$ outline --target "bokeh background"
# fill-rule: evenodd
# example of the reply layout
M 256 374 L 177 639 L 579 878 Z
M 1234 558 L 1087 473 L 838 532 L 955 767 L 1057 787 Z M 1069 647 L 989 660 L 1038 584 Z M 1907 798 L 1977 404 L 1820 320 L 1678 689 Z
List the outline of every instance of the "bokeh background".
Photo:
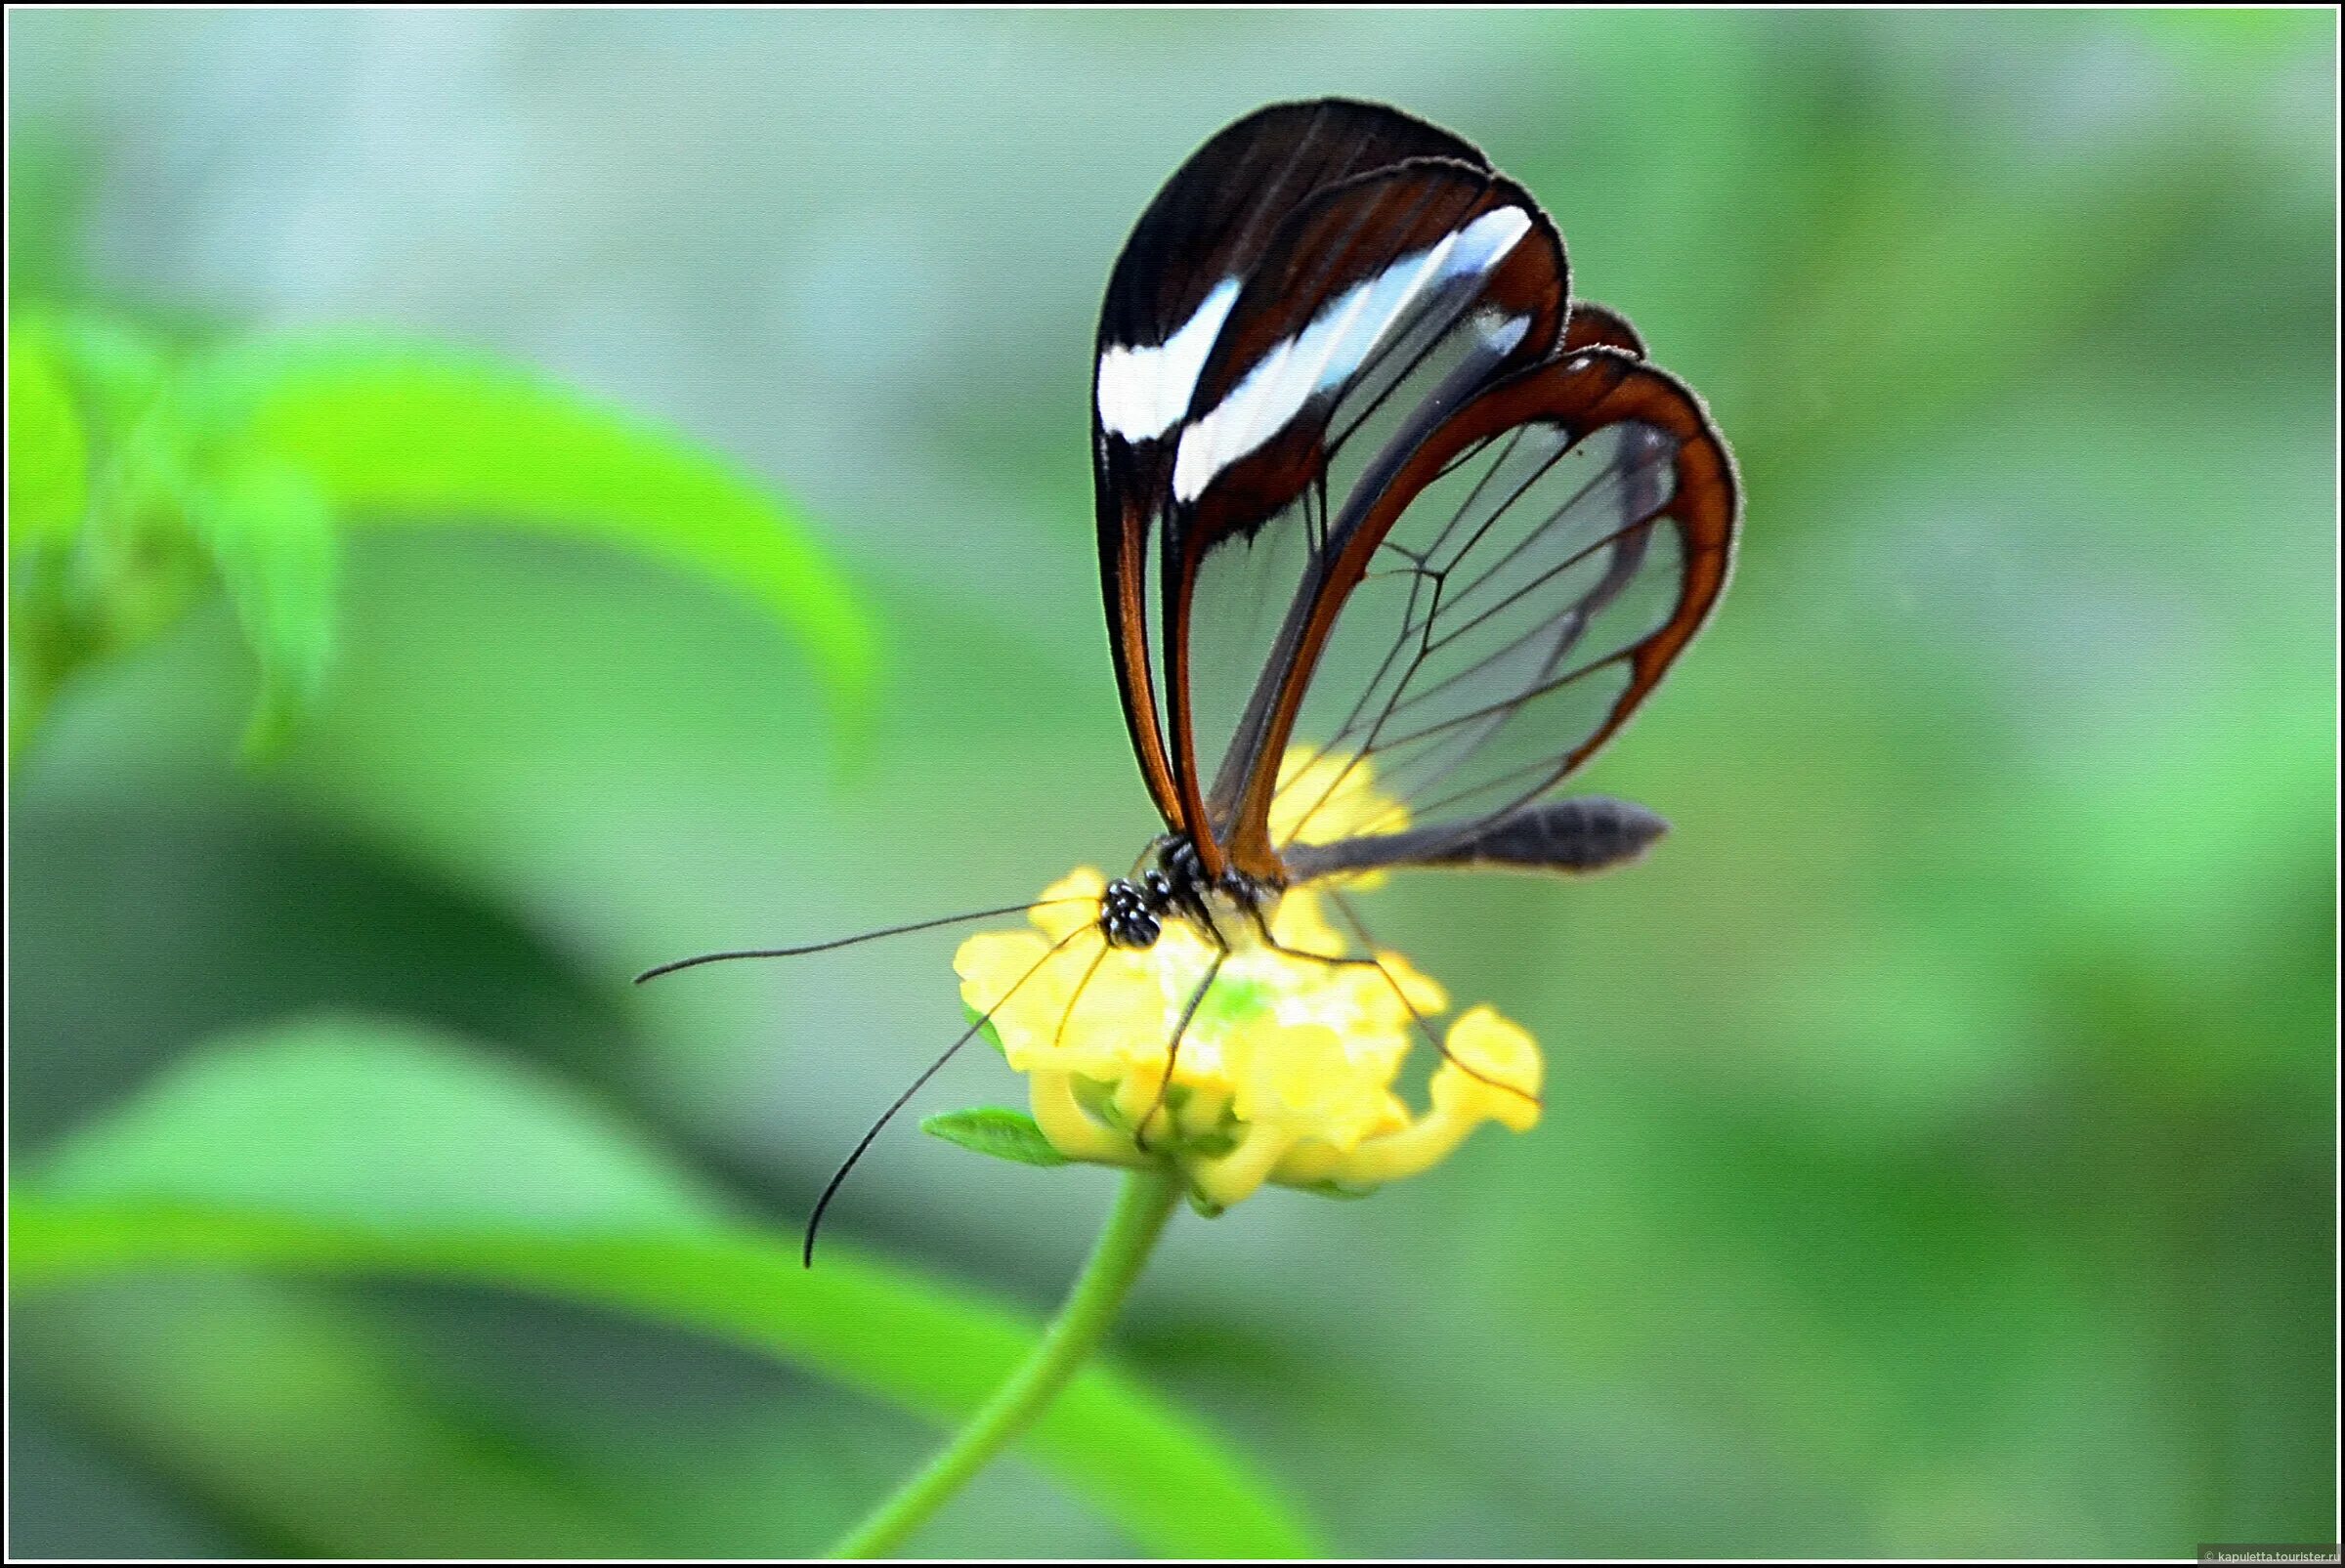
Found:
M 618 550 L 496 530 L 378 530 L 355 538 L 326 697 L 274 764 L 235 761 L 253 674 L 218 601 L 65 691 L 10 780 L 11 1130 L 20 1173 L 107 1131 L 218 1038 L 332 1010 L 420 1025 L 555 1081 L 786 1235 L 853 1135 L 959 1024 L 945 936 L 628 988 L 642 964 L 711 946 L 807 939 L 1025 896 L 1073 863 L 1124 864 L 1153 826 L 1116 707 L 1094 595 L 1085 403 L 1097 291 L 1131 219 L 1192 145 L 1261 102 L 1329 91 L 1387 99 L 1468 134 L 1556 212 L 1584 292 L 1624 310 L 1711 403 L 1748 480 L 1745 551 L 1715 626 L 1586 784 L 1661 809 L 1676 831 L 1642 869 L 1583 885 L 1428 877 L 1374 896 L 1379 933 L 1455 988 L 1527 1021 L 1550 1050 L 1550 1115 L 1366 1204 L 1280 1193 L 1174 1229 L 1119 1336 L 1126 1364 L 1243 1453 L 1342 1553 L 2187 1555 L 2197 1542 L 2334 1539 L 2335 22 L 2324 14 L 12 14 L 9 30 L 13 295 L 243 333 L 360 323 L 497 353 L 687 431 L 789 496 L 869 596 L 887 678 L 846 745 L 798 641 L 742 597 Z M 14 1320 L 12 1549 L 34 1554 L 811 1552 L 930 1441 L 916 1420 L 790 1368 L 636 1318 L 445 1281 L 159 1277 L 21 1295 Z M 985 1162 L 904 1125 L 882 1142 L 834 1213 L 842 1245 L 1040 1311 L 1076 1267 L 1112 1178 Z M 916 1543 L 929 1552 L 1118 1553 L 1130 1543 L 1035 1469 L 1001 1464 Z M 436 1153 L 491 1189 L 549 1178 L 455 1126 Z M 999 1061 L 971 1051 L 922 1107 L 1013 1100 Z

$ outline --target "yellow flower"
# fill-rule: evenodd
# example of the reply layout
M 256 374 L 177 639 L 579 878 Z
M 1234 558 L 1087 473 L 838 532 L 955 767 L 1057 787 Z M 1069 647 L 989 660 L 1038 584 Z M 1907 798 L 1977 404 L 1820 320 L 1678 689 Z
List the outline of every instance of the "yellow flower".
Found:
M 1272 843 L 1322 844 L 1352 837 L 1397 833 L 1411 825 L 1405 806 L 1375 789 L 1371 763 L 1362 755 L 1293 748 L 1284 753 L 1268 821 Z M 1384 882 L 1385 872 L 1355 872 L 1343 879 L 1349 885 L 1368 890 Z
M 1446 992 L 1394 952 L 1341 965 L 1283 953 L 1261 942 L 1242 913 L 1218 922 L 1232 944 L 1207 995 L 1180 1028 L 1217 949 L 1187 920 L 1170 919 L 1150 949 L 1111 948 L 1096 928 L 1102 875 L 1083 867 L 1048 889 L 1024 929 L 981 933 L 963 942 L 955 959 L 967 1005 L 991 1016 L 993 1033 L 1012 1068 L 1028 1076 L 1032 1113 L 1045 1139 L 1070 1160 L 1178 1167 L 1198 1208 L 1216 1212 L 1268 1183 L 1360 1191 L 1423 1171 L 1443 1159 L 1476 1126 L 1492 1120 L 1520 1132 L 1537 1123 L 1542 1064 L 1529 1034 L 1483 1005 L 1470 1009 L 1448 1027 L 1425 1110 L 1414 1109 L 1393 1090 L 1403 1061 L 1450 1003 Z M 1314 889 L 1289 890 L 1268 913 L 1278 943 L 1310 954 L 1341 956 L 1344 950 Z M 1390 815 L 1358 768 L 1346 811 Z

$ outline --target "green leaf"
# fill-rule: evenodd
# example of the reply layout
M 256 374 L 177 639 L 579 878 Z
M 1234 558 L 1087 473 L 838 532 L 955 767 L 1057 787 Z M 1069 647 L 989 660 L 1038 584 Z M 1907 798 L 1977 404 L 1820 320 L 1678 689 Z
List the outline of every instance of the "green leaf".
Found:
M 436 1391 L 407 1349 L 358 1302 L 264 1281 L 217 1278 L 38 1294 L 18 1307 L 13 1344 L 17 1374 L 120 1455 L 225 1520 L 272 1554 L 374 1559 L 417 1557 L 608 1558 L 660 1555 L 660 1546 L 586 1478 L 564 1472 L 543 1445 L 487 1426 L 477 1413 Z
M 117 435 L 128 430 L 154 405 L 168 384 L 172 359 L 161 342 L 135 324 L 111 316 L 80 312 L 42 313 L 32 318 L 42 332 L 52 335 L 68 383 L 85 398 L 93 427 Z
M 393 341 L 336 338 L 250 345 L 214 356 L 189 374 L 187 414 L 223 445 L 284 462 L 305 474 L 351 521 L 490 521 L 597 537 L 717 578 L 762 603 L 801 638 L 846 726 L 862 723 L 876 671 L 876 638 L 859 595 L 799 517 L 733 466 L 680 435 L 544 378 L 456 351 Z
M 314 486 L 286 465 L 256 461 L 229 469 L 214 480 L 192 487 L 185 500 L 189 522 L 209 552 L 260 666 L 262 687 L 244 741 L 247 756 L 264 755 L 281 742 L 295 719 L 313 703 L 321 688 L 335 639 L 340 545 L 329 510 Z
M 80 420 L 72 403 L 59 357 L 46 335 L 25 324 L 12 323 L 7 359 L 8 538 L 12 557 L 21 550 L 69 538 L 82 518 L 87 498 L 87 449 Z
M 1374 1196 L 1376 1189 L 1351 1187 L 1330 1180 L 1302 1184 L 1299 1190 L 1306 1191 L 1325 1197 L 1342 1200 L 1358 1200 Z
M 19 1182 L 10 1235 L 13 1281 L 21 1292 L 157 1270 L 253 1269 L 311 1275 L 415 1275 L 532 1291 L 635 1313 L 764 1351 L 944 1423 L 965 1418 L 1025 1355 L 1039 1329 L 1030 1319 L 831 1246 L 814 1271 L 798 1267 L 795 1239 L 758 1231 L 649 1147 L 618 1116 L 563 1082 L 430 1034 L 381 1022 L 329 1018 L 204 1048 Z M 1153 1553 L 1191 1556 L 1307 1555 L 1312 1544 L 1284 1502 L 1195 1423 L 1118 1371 L 1096 1364 L 1083 1373 L 1025 1438 L 1023 1452 Z
M 875 633 L 857 592 L 798 517 L 731 464 L 681 436 L 540 376 L 442 347 L 348 336 L 313 336 L 186 352 L 108 316 L 34 314 L 11 323 L 11 541 L 52 537 L 90 515 L 98 542 L 72 599 L 37 615 L 39 639 L 18 638 L 30 713 L 80 666 L 137 646 L 179 614 L 203 577 L 198 541 L 217 567 L 262 667 L 262 691 L 244 742 L 248 755 L 270 750 L 317 696 L 332 651 L 339 529 L 362 522 L 500 523 L 596 538 L 723 582 L 773 612 L 806 648 L 851 756 L 866 744 L 877 660 Z
M 979 1153 L 1031 1165 L 1055 1166 L 1072 1163 L 1049 1142 L 1030 1114 L 1011 1109 L 984 1107 L 927 1116 L 919 1124 L 922 1131 Z
M 329 1015 L 201 1045 L 150 1087 L 65 1143 L 30 1174 L 46 1198 L 141 1200 L 362 1224 L 381 1231 L 423 1222 L 643 1229 L 716 1225 L 730 1216 L 703 1186 L 651 1151 L 618 1117 L 562 1081 L 421 1029 L 386 1020 Z
M 964 1021 L 978 1031 L 978 1038 L 1006 1060 L 1006 1051 L 1001 1039 L 997 1026 L 990 1017 L 964 1001 L 963 1006 Z

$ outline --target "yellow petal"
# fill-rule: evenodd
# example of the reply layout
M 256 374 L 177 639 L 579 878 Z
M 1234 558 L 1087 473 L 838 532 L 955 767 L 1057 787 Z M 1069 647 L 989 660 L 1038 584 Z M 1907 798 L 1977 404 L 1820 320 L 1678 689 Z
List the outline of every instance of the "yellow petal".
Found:
M 1238 1143 L 1223 1156 L 1189 1161 L 1185 1166 L 1193 1186 L 1213 1204 L 1225 1208 L 1252 1195 L 1265 1182 L 1293 1143 L 1293 1135 L 1274 1126 L 1258 1125 L 1245 1129 Z
M 1087 866 L 1080 867 L 1043 891 L 1037 907 L 1029 912 L 1030 921 L 1052 941 L 1064 938 L 1084 926 L 1096 923 L 1099 915 L 1099 901 L 1106 884 L 1101 872 Z
M 1147 1159 L 1129 1141 L 1093 1119 L 1082 1108 L 1075 1095 L 1072 1074 L 1038 1070 L 1030 1079 L 1030 1106 L 1038 1125 L 1054 1148 L 1071 1160 L 1116 1164 L 1142 1164 Z
M 961 989 L 965 1002 L 983 1012 L 996 1006 L 1049 950 L 1049 943 L 1033 931 L 981 932 L 962 941 L 953 962 L 963 983 Z
M 1450 1029 L 1445 1044 L 1446 1058 L 1434 1074 L 1429 1087 L 1436 1110 L 1474 1120 L 1495 1120 L 1516 1131 L 1527 1130 L 1538 1123 L 1542 1064 L 1536 1043 L 1527 1032 L 1487 1006 L 1476 1006 L 1460 1017 Z
M 1422 1173 L 1446 1159 L 1472 1129 L 1474 1121 L 1437 1109 L 1421 1120 L 1393 1131 L 1362 1140 L 1356 1147 L 1313 1164 L 1314 1179 L 1333 1180 L 1348 1186 L 1375 1187 Z
M 1348 949 L 1343 937 L 1327 920 L 1319 895 L 1308 888 L 1297 888 L 1283 894 L 1268 922 L 1273 935 L 1282 947 L 1330 957 L 1343 955 Z
M 1365 834 L 1398 832 L 1410 824 L 1406 809 L 1375 788 L 1373 767 L 1367 758 L 1349 753 L 1317 751 L 1305 746 L 1293 746 L 1282 759 L 1279 785 L 1273 799 L 1270 826 L 1273 841 L 1318 844 Z
M 1280 1127 L 1299 1137 L 1311 1137 L 1338 1149 L 1349 1149 L 1384 1121 L 1389 1086 L 1406 1046 L 1365 1038 L 1348 1039 L 1323 1024 L 1287 1025 L 1265 1017 L 1242 1033 L 1232 1046 L 1237 1085 L 1232 1107 L 1240 1122 Z
M 1395 993 L 1415 1017 L 1429 1017 L 1446 1011 L 1451 1003 L 1446 990 L 1422 972 L 1404 954 L 1388 950 L 1378 953 L 1377 956 L 1387 982 L 1386 989 L 1388 995 Z

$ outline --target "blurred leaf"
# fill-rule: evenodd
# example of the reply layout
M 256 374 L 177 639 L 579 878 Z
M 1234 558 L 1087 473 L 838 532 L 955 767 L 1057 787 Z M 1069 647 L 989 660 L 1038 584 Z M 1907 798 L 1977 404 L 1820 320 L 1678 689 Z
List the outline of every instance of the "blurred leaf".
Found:
M 357 520 L 512 523 L 599 537 L 704 573 L 757 599 L 804 640 L 842 725 L 860 723 L 876 674 L 875 639 L 867 613 L 845 573 L 820 549 L 806 524 L 760 486 L 687 439 L 562 385 L 482 358 L 425 345 L 341 337 L 258 344 L 232 349 L 205 362 L 191 378 L 189 416 L 218 440 L 287 464 L 313 479 L 333 505 Z
M 12 325 L 7 354 L 8 538 L 11 552 L 68 537 L 83 514 L 87 492 L 85 440 L 53 344 L 28 326 Z
M 2190 64 L 2240 64 L 2263 68 L 2304 57 L 2310 50 L 2334 47 L 2331 26 L 2318 21 L 2316 9 L 2193 7 L 2110 13 L 2110 20 L 2135 27 Z
M 70 384 L 88 399 L 92 419 L 113 437 L 125 435 L 152 406 L 165 388 L 170 374 L 170 359 L 163 345 L 147 332 L 120 318 L 85 312 L 43 313 L 37 319 L 54 337 Z
M 248 756 L 264 755 L 280 744 L 295 719 L 316 699 L 323 681 L 337 631 L 336 595 L 341 549 L 328 509 L 313 485 L 286 466 L 254 460 L 191 490 L 186 503 L 190 523 L 208 549 L 260 665 L 262 688 L 243 742 Z
M 704 1189 L 658 1156 L 623 1122 L 574 1087 L 411 1025 L 328 1016 L 200 1046 L 144 1093 L 62 1145 L 33 1174 L 48 1197 L 147 1199 L 389 1227 L 412 1221 L 472 1221 L 635 1229 L 714 1223 L 727 1216 Z
M 99 162 L 84 128 L 39 114 L 20 117 L 11 123 L 7 188 L 8 236 L 7 257 L 9 293 L 15 300 L 70 286 L 79 266 Z
M 1009 1109 L 986 1107 L 933 1115 L 920 1122 L 921 1131 L 985 1155 L 1031 1165 L 1055 1166 L 1072 1163 L 1049 1142 L 1030 1114 Z
M 309 1274 L 414 1275 L 531 1290 L 633 1312 L 761 1349 L 944 1422 L 971 1412 L 1028 1350 L 1036 1330 L 1030 1321 L 836 1249 L 812 1272 L 798 1267 L 795 1243 L 749 1230 L 608 1113 L 565 1086 L 435 1037 L 382 1023 L 324 1019 L 202 1050 L 116 1116 L 70 1142 L 20 1187 L 10 1232 L 14 1282 L 25 1291 L 158 1268 L 266 1268 Z M 1028 1435 L 1026 1452 L 1151 1552 L 1186 1555 L 1287 1555 L 1311 1547 L 1284 1503 L 1203 1431 L 1125 1377 L 1096 1365 L 1081 1376 Z
M 438 1395 L 365 1311 L 319 1293 L 220 1277 L 76 1290 L 23 1304 L 15 1345 L 25 1381 L 174 1491 L 231 1520 L 256 1556 L 597 1558 L 657 1555 L 657 1546 L 589 1482 L 554 1471 L 545 1455 Z
M 854 588 L 798 519 L 758 485 L 683 437 L 524 370 L 429 345 L 314 336 L 187 352 L 113 317 L 70 312 L 28 316 L 11 340 L 11 448 L 25 445 L 33 460 L 12 464 L 11 529 L 55 529 L 89 506 L 96 535 L 90 561 L 72 585 L 50 582 L 38 667 L 44 696 L 81 667 L 136 646 L 176 617 L 202 577 L 195 537 L 218 569 L 261 665 L 264 686 L 245 741 L 248 754 L 268 750 L 318 694 L 332 647 L 338 529 L 360 521 L 508 522 L 601 539 L 711 577 L 752 597 L 803 640 L 850 750 L 860 745 L 876 670 L 875 633 Z M 73 414 L 77 395 L 91 421 L 85 440 Z M 89 495 L 64 476 L 90 470 Z

